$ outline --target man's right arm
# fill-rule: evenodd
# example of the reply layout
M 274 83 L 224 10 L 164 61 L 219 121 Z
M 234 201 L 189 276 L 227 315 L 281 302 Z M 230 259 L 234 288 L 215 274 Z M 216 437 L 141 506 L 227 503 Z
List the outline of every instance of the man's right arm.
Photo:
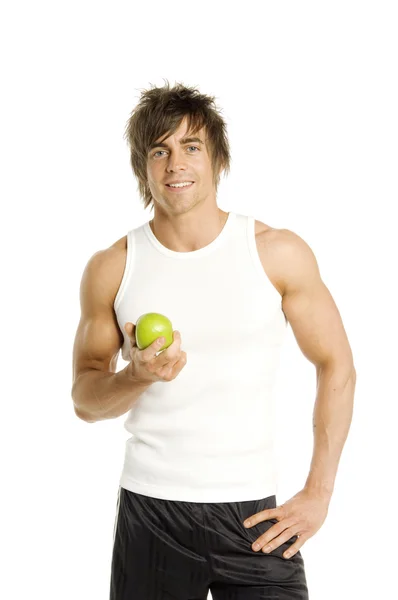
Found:
M 128 370 L 131 365 L 127 365 L 124 369 L 116 373 L 106 372 L 100 371 L 96 369 L 91 369 L 84 372 L 79 376 L 73 385 L 72 394 L 76 413 L 78 417 L 90 423 L 107 419 L 116 418 L 124 414 L 130 410 L 139 396 L 148 388 L 151 383 L 144 383 L 137 381 L 129 374 Z
M 123 343 L 123 336 L 118 325 L 113 307 L 114 300 L 123 275 L 124 263 L 121 259 L 121 249 L 113 246 L 93 255 L 87 264 L 82 277 L 80 292 L 81 316 L 75 338 L 73 352 L 73 377 L 72 396 L 76 416 L 89 423 L 118 417 L 129 411 L 138 398 L 153 383 L 139 381 L 134 377 L 131 362 L 121 371 L 116 372 L 117 358 Z

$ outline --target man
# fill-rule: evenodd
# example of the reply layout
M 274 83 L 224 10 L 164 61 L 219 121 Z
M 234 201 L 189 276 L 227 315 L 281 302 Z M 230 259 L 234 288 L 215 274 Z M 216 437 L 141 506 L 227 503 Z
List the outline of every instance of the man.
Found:
M 154 217 L 90 259 L 83 274 L 81 288 L 81 316 L 74 347 L 74 380 L 72 395 L 77 416 L 89 423 L 126 415 L 125 428 L 130 432 L 118 493 L 111 575 L 110 600 L 206 599 L 209 589 L 214 600 L 307 599 L 308 592 L 301 546 L 321 528 L 326 517 L 340 457 L 351 423 L 356 374 L 351 351 L 338 309 L 320 276 L 315 256 L 304 240 L 290 230 L 276 229 L 249 216 L 220 210 L 216 198 L 220 172 L 229 170 L 230 157 L 224 122 L 214 107 L 214 99 L 180 84 L 146 91 L 128 123 L 127 136 L 131 150 L 131 162 L 145 207 L 154 205 Z M 276 476 L 273 451 L 273 389 L 280 351 L 289 322 L 301 350 L 316 367 L 317 391 L 314 413 L 314 452 L 308 477 L 300 491 L 278 507 L 276 500 Z M 161 338 L 142 351 L 137 348 L 134 331 L 137 318 L 148 311 L 166 315 L 174 325 L 173 343 L 163 351 Z M 120 349 L 128 365 L 116 373 L 116 362 Z

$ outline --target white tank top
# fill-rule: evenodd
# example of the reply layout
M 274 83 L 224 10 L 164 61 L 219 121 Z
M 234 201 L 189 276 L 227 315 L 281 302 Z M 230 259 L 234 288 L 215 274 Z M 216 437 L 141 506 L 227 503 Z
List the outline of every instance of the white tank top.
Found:
M 118 322 L 124 337 L 122 357 L 129 362 L 129 341 L 123 327 L 127 321 L 135 323 L 142 313 L 157 312 L 166 315 L 181 335 L 181 349 L 187 353 L 187 363 L 175 379 L 169 382 L 155 382 L 141 395 L 127 415 L 124 425 L 131 436 L 126 442 L 124 463 L 119 485 L 128 490 L 151 497 L 188 502 L 234 502 L 259 499 L 278 493 L 274 455 L 274 419 L 273 388 L 287 325 L 281 305 L 281 296 L 264 271 L 257 251 L 255 239 L 255 218 L 230 212 L 219 236 L 205 247 L 189 252 L 176 252 L 164 247 L 154 235 L 148 222 L 128 232 L 126 266 L 114 305 Z

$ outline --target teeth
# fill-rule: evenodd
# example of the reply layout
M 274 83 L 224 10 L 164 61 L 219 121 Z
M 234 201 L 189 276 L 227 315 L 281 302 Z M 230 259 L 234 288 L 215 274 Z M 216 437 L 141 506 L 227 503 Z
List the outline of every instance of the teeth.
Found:
M 184 187 L 191 184 L 193 182 L 181 182 L 183 183 L 173 184 L 167 184 L 171 187 Z

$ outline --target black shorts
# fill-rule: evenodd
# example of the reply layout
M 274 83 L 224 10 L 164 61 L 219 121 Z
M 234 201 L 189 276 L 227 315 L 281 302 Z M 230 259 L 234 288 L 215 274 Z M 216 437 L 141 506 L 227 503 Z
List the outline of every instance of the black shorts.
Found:
M 303 559 L 299 550 L 292 558 L 286 559 L 281 555 L 298 537 L 294 536 L 269 554 L 252 550 L 252 543 L 278 520 L 269 519 L 247 529 L 243 526 L 244 519 L 267 508 L 276 508 L 276 495 L 251 501 L 216 503 L 189 502 L 160 499 L 134 493 L 119 486 L 111 569 L 110 600 L 207 600 L 209 590 L 213 600 L 308 600 L 308 592 Z

